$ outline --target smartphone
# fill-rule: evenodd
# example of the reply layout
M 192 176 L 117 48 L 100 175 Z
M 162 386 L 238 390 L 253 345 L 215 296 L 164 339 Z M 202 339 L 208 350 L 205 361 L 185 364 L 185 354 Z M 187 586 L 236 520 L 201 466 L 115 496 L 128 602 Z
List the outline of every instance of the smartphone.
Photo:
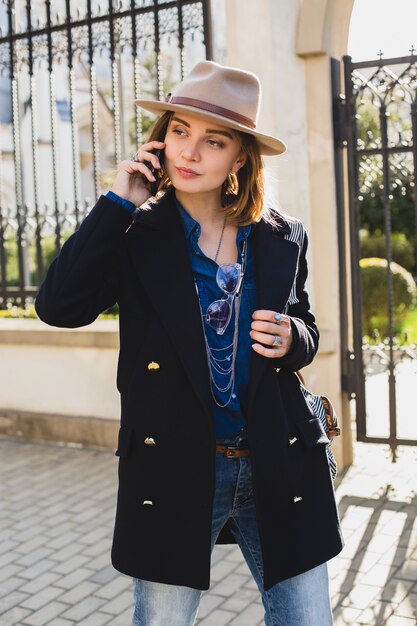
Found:
M 150 187 L 151 195 L 155 196 L 158 190 L 160 180 L 158 172 L 159 170 L 154 167 L 152 163 L 149 163 L 148 167 L 152 174 L 155 176 L 156 180 L 150 183 Z M 151 151 L 157 156 L 159 160 L 161 165 L 162 165 L 163 151 L 162 149 L 158 149 L 154 151 Z

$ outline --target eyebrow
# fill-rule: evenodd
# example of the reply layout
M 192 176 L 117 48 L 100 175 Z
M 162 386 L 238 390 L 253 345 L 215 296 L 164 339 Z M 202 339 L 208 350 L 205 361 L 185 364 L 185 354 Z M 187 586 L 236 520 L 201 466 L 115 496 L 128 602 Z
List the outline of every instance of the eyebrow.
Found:
M 206 129 L 206 133 L 213 133 L 222 135 L 229 138 L 233 140 L 234 138 L 232 134 L 227 131 L 220 130 L 216 129 Z M 175 117 L 172 117 L 171 121 L 175 121 L 183 124 L 189 128 L 190 128 L 190 124 L 184 120 L 174 116 Z

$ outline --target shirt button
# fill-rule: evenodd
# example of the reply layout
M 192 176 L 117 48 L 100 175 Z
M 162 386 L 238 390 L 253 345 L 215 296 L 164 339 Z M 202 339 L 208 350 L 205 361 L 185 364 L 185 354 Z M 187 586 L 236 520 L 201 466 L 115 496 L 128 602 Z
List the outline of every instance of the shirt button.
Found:
M 233 393 L 231 397 L 233 398 L 231 399 L 236 399 L 236 397 L 237 397 L 235 393 Z

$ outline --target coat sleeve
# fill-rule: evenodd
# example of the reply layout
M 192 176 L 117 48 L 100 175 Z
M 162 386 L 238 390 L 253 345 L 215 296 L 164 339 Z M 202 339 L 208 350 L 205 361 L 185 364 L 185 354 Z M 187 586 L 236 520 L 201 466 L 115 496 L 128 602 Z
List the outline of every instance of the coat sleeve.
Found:
M 287 354 L 280 358 L 275 359 L 276 367 L 287 369 L 292 371 L 296 371 L 310 364 L 317 352 L 319 343 L 319 332 L 315 322 L 315 317 L 311 309 L 306 284 L 308 273 L 307 261 L 306 257 L 308 245 L 308 237 L 304 231 L 303 246 L 300 254 L 298 271 L 296 279 L 296 294 L 298 302 L 290 305 L 286 313 L 291 317 L 291 323 L 293 339 L 291 350 Z
M 52 326 L 72 328 L 87 325 L 94 321 L 99 314 L 114 304 L 118 298 L 118 282 L 119 252 L 125 232 L 132 223 L 132 216 L 122 206 L 101 195 L 97 203 L 81 224 L 78 230 L 65 242 L 59 255 L 50 266 L 45 279 L 40 288 L 35 304 L 36 312 L 41 320 Z

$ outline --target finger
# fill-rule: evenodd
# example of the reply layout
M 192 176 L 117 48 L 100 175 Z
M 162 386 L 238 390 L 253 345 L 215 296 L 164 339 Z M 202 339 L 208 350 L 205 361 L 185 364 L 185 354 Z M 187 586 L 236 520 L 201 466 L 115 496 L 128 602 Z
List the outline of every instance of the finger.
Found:
M 251 329 L 259 331 L 277 335 L 281 335 L 283 337 L 287 337 L 290 332 L 290 324 L 285 323 L 285 325 L 282 323 L 278 325 L 276 323 L 261 321 L 251 321 Z
M 268 358 L 277 358 L 282 356 L 282 347 L 276 348 L 268 348 L 260 344 L 256 343 L 252 345 L 253 350 L 259 354 Z
M 128 174 L 136 174 L 134 173 L 142 174 L 145 178 L 151 182 L 154 182 L 156 179 L 150 170 L 144 163 L 130 160 L 131 161 L 126 161 L 122 163 L 123 167 Z
M 291 317 L 287 315 L 283 314 L 276 313 L 274 316 L 274 323 L 277 325 L 284 325 L 291 326 Z
M 277 334 L 269 334 L 251 330 L 250 333 L 250 337 L 254 340 L 268 346 L 272 346 L 275 348 L 281 348 L 286 347 L 286 339 Z M 275 339 L 278 335 L 281 337 L 282 343 L 279 345 L 273 346 Z
M 252 315 L 253 319 L 273 321 L 273 317 L 275 313 L 275 311 L 259 309 L 254 311 Z
M 160 168 L 161 166 L 160 161 L 157 155 L 152 152 L 146 151 L 141 149 L 141 150 L 137 152 L 134 159 L 132 160 L 135 162 L 151 162 L 155 169 L 156 168 Z
M 268 310 L 255 310 L 252 316 L 254 320 L 262 320 L 271 322 L 277 325 L 277 320 L 275 319 L 276 311 Z M 280 314 L 282 319 L 278 323 L 290 323 L 290 317 L 284 314 Z
M 165 147 L 165 143 L 160 141 L 152 141 L 142 145 L 138 150 L 136 154 L 143 150 L 147 151 L 151 151 L 157 149 L 161 149 Z
M 157 141 L 153 141 L 145 144 L 138 149 L 133 158 L 133 160 L 138 161 L 149 160 L 153 161 L 153 159 L 158 160 L 158 155 L 154 152 L 161 152 L 165 146 L 164 142 Z

